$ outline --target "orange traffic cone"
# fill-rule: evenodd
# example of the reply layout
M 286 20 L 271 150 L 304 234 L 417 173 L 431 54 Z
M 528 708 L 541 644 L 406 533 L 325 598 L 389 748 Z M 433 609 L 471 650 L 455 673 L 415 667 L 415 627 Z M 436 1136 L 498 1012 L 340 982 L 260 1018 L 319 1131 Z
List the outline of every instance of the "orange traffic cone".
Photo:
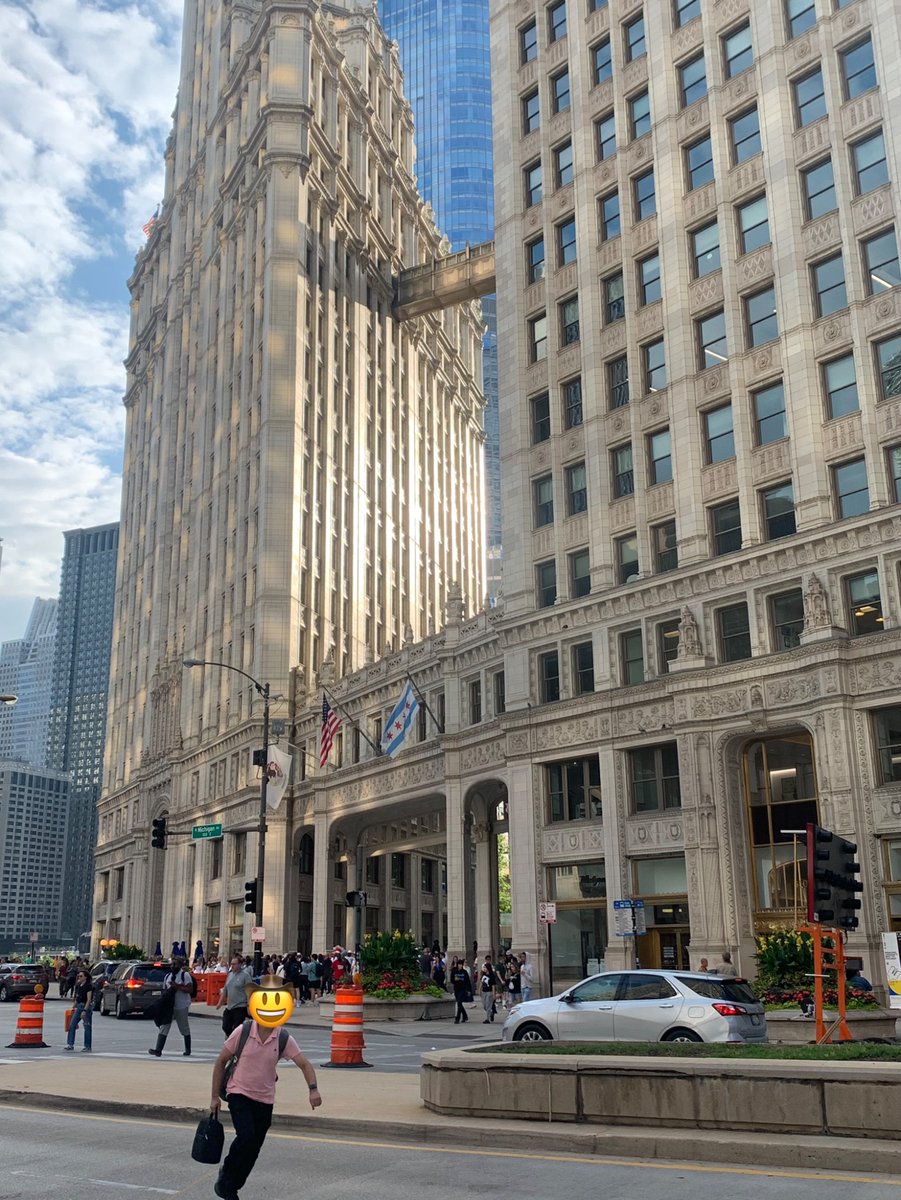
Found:
M 363 1060 L 362 1053 L 365 1045 L 363 1037 L 363 988 L 356 984 L 346 984 L 337 986 L 335 994 L 335 1004 L 331 1042 L 331 1057 L 329 1062 L 321 1065 L 329 1067 L 368 1067 L 372 1065 Z
M 20 1002 L 14 1042 L 9 1044 L 7 1048 L 21 1047 L 42 1048 L 47 1048 L 48 1044 L 43 1041 L 43 1019 L 44 999 L 41 985 L 37 985 L 35 995 L 23 997 Z

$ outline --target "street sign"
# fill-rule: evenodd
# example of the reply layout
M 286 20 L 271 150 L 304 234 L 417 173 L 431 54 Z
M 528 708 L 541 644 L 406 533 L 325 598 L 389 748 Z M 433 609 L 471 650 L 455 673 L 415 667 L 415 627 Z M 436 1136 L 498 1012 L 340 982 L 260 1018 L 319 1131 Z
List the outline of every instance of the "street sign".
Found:
M 646 934 L 647 930 L 645 905 L 642 899 L 632 901 L 633 912 L 634 928 L 636 936 L 640 936 Z
M 38 943 L 40 940 L 40 934 L 37 932 L 31 932 L 29 936 L 30 943 Z
M 614 901 L 614 913 L 615 933 L 617 937 L 634 937 L 632 918 L 632 901 L 628 899 L 619 899 Z
M 251 941 L 255 943 L 265 941 L 266 936 L 264 927 L 251 927 Z
M 222 837 L 222 823 L 215 823 L 217 824 L 197 825 L 192 827 L 192 839 L 213 839 Z
M 539 902 L 539 922 L 545 924 L 553 924 L 557 922 L 556 907 L 556 902 Z

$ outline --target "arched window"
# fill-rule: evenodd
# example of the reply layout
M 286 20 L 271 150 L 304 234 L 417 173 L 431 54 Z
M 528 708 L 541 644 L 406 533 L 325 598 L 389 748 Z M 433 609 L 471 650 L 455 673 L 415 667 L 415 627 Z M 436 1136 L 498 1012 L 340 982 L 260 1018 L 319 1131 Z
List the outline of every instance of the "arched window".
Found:
M 746 746 L 743 757 L 745 799 L 752 855 L 755 908 L 758 912 L 779 913 L 802 919 L 806 916 L 806 843 L 800 834 L 809 822 L 818 822 L 817 788 L 811 736 L 805 732 L 797 732 L 755 741 Z
M 304 834 L 300 840 L 299 851 L 299 873 L 305 875 L 313 875 L 314 853 L 314 845 L 313 838 L 308 834 Z

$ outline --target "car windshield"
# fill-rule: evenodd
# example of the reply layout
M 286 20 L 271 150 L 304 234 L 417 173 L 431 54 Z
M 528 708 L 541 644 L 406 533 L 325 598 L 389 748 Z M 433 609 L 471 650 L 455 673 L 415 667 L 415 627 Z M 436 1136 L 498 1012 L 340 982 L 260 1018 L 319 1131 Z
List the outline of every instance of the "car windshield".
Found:
M 27 964 L 17 968 L 18 971 L 27 974 L 44 974 L 44 968 L 38 965 Z
M 679 982 L 699 995 L 713 1000 L 752 1004 L 758 1003 L 757 998 L 749 985 L 742 981 L 729 978 L 705 977 L 681 977 L 677 977 Z
M 168 966 L 140 965 L 134 968 L 132 977 L 152 984 L 162 984 L 169 972 Z

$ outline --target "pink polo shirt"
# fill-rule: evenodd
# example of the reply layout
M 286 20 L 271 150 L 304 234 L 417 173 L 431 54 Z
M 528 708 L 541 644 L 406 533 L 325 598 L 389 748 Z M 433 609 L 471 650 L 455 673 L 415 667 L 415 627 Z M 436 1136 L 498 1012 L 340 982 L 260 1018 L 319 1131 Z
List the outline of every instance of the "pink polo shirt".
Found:
M 279 1028 L 273 1029 L 265 1041 L 260 1040 L 258 1023 L 253 1022 L 250 1034 L 227 1086 L 227 1094 L 237 1093 L 262 1103 L 273 1104 L 275 1098 L 276 1070 L 279 1057 Z M 232 1055 L 238 1050 L 242 1029 L 240 1024 L 225 1041 L 224 1047 Z M 301 1052 L 293 1037 L 288 1036 L 282 1057 L 290 1061 Z

